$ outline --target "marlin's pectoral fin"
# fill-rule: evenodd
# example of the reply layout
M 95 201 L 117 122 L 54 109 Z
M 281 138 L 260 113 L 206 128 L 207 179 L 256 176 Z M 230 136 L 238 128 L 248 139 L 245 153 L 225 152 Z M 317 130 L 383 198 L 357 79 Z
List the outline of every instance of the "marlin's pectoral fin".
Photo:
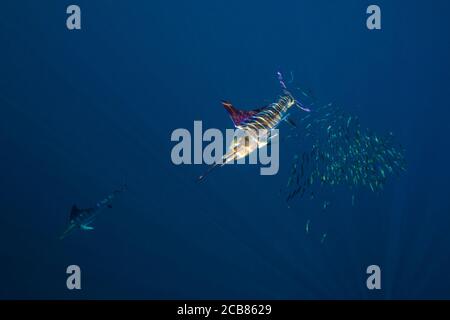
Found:
M 271 134 L 271 135 L 267 137 L 268 138 L 262 141 L 258 141 L 258 148 L 261 148 L 267 146 L 271 146 L 272 142 L 272 139 L 276 137 L 279 134 Z
M 286 122 L 290 125 L 295 128 L 297 128 L 297 126 L 295 122 L 291 119 L 290 114 L 286 114 L 281 120 Z
M 80 228 L 85 231 L 89 231 L 94 229 L 95 228 L 87 225 L 80 225 Z
M 289 117 L 285 117 L 284 120 L 290 125 L 295 128 L 297 128 L 297 126 L 295 122 Z

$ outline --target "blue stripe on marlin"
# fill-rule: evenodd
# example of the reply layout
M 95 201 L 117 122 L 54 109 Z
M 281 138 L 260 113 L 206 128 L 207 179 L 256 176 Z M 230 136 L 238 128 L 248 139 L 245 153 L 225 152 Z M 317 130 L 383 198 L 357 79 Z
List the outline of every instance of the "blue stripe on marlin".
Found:
M 234 141 L 228 148 L 228 152 L 222 157 L 222 161 L 211 165 L 207 171 L 198 179 L 201 180 L 213 169 L 218 166 L 222 166 L 227 163 L 246 157 L 257 149 L 267 145 L 267 141 L 272 137 L 271 133 L 283 121 L 295 126 L 294 122 L 289 119 L 288 111 L 292 106 L 296 106 L 306 112 L 310 112 L 310 110 L 302 105 L 299 101 L 295 99 L 287 89 L 280 72 L 277 74 L 283 93 L 276 102 L 265 107 L 246 111 L 237 109 L 229 101 L 222 101 L 222 104 L 229 114 L 236 128 L 244 133 Z M 248 145 L 248 139 L 252 139 L 254 143 Z
M 76 206 L 78 205 L 73 205 L 69 216 L 69 222 L 68 226 L 60 238 L 61 240 L 77 229 L 86 231 L 95 229 L 91 225 L 100 213 L 106 208 L 112 208 L 112 202 L 116 197 L 119 194 L 126 190 L 126 185 L 121 188 L 116 190 L 101 201 L 97 202 L 95 206 L 91 208 L 81 209 Z

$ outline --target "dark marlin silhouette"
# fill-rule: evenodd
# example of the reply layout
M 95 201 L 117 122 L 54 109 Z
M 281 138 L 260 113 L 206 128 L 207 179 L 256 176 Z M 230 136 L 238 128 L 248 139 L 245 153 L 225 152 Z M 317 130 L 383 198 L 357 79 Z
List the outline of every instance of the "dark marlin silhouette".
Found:
M 98 215 L 106 208 L 112 208 L 112 202 L 116 197 L 119 194 L 126 190 L 126 186 L 119 189 L 114 191 L 104 199 L 96 203 L 95 207 L 91 208 L 81 209 L 76 206 L 78 205 L 73 205 L 69 216 L 69 222 L 68 226 L 64 232 L 60 237 L 60 240 L 64 238 L 75 230 L 80 230 L 87 231 L 95 229 L 91 225 Z

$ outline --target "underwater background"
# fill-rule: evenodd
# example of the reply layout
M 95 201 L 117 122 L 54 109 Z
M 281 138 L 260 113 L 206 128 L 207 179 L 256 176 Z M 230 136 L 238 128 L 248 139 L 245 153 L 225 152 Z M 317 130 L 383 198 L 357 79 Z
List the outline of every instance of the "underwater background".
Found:
M 450 58 L 450 2 L 444 0 L 426 1 L 325 1 L 111 1 L 2 1 L 0 13 L 0 167 L 0 299 L 446 299 L 450 298 L 450 193 L 449 108 Z M 359 190 L 353 207 L 348 190 L 333 191 L 328 211 L 308 200 L 294 200 L 289 208 L 279 190 L 286 184 L 293 154 L 302 152 L 302 145 L 289 140 L 280 140 L 280 172 L 274 176 L 260 176 L 258 165 L 226 166 L 217 170 L 200 184 L 195 179 L 206 170 L 206 165 L 172 165 L 170 154 L 174 145 L 169 138 L 175 128 L 193 129 L 193 120 L 202 120 L 204 128 L 232 129 L 232 123 L 219 100 L 230 100 L 237 108 L 255 108 L 274 101 L 280 92 L 276 71 L 294 75 L 294 83 L 313 92 L 324 103 L 332 102 L 360 118 L 361 125 L 381 134 L 392 132 L 406 150 L 407 171 L 389 181 L 381 193 Z M 71 206 L 89 207 L 126 182 L 128 189 L 94 222 L 95 231 L 74 233 L 63 240 L 57 239 L 66 227 Z M 82 30 L 70 31 L 66 28 L 66 7 L 72 3 L 81 6 Z M 381 6 L 382 30 L 369 31 L 366 27 L 366 9 L 371 3 Z M 66 267 L 72 264 L 81 266 L 82 290 L 66 289 Z M 366 289 L 366 267 L 375 263 L 381 267 L 381 290 Z M 291 110 L 294 120 L 303 114 L 301 110 Z M 305 233 L 305 222 L 311 220 L 310 233 Z M 283 123 L 281 136 L 292 129 Z M 320 236 L 326 232 L 326 242 Z

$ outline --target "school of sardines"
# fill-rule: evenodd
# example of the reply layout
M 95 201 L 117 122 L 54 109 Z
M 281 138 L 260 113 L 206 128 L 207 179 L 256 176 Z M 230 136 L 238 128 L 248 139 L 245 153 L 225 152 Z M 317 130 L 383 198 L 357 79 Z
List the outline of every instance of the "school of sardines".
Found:
M 313 199 L 318 188 L 322 188 L 326 185 L 332 187 L 347 186 L 353 191 L 358 187 L 366 187 L 374 192 L 382 190 L 389 176 L 397 175 L 406 170 L 406 166 L 403 147 L 395 143 L 392 132 L 383 137 L 375 134 L 366 129 L 362 129 L 358 118 L 347 114 L 340 109 L 335 107 L 330 103 L 310 113 L 301 119 L 302 133 L 295 135 L 303 138 L 301 142 L 302 150 L 306 147 L 310 151 L 295 155 L 286 187 L 287 202 L 297 197 L 302 198 L 306 196 Z M 324 210 L 329 204 L 328 200 L 323 202 Z M 354 204 L 354 195 L 352 195 L 352 204 Z

